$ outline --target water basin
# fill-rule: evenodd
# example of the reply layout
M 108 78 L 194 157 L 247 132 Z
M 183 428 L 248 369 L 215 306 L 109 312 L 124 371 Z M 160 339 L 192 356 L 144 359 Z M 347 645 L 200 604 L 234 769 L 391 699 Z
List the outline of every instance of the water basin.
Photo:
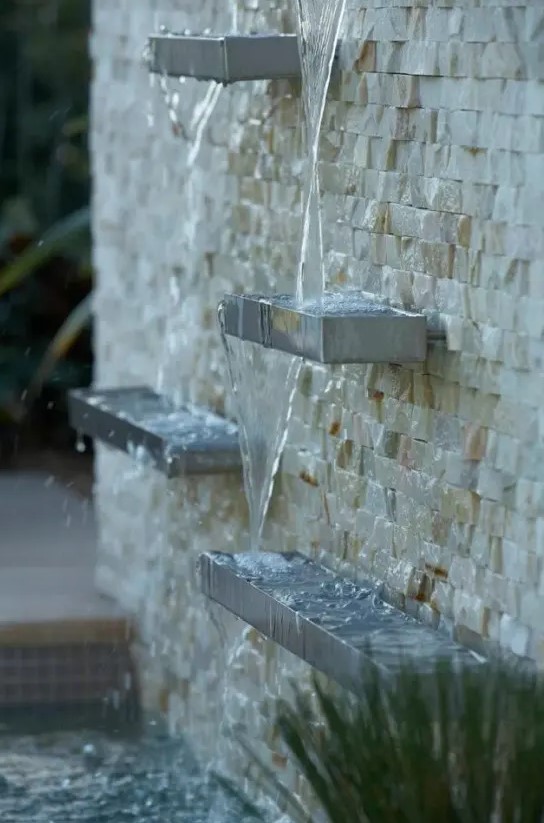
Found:
M 165 823 L 244 823 L 244 816 L 231 800 L 225 798 L 200 769 L 185 740 L 168 738 L 155 721 L 141 728 L 120 730 L 116 733 L 82 727 L 59 731 L 45 717 L 4 727 L 0 734 L 0 820 L 7 823 Z

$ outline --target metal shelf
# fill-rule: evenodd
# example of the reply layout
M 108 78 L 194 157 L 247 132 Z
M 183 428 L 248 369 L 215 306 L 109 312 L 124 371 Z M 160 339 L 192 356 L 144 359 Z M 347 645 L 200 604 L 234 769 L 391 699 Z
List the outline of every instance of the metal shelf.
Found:
M 105 390 L 75 390 L 69 393 L 68 403 L 71 426 L 81 433 L 105 443 L 157 468 L 169 477 L 190 474 L 221 473 L 242 470 L 237 428 L 235 424 L 205 409 L 190 407 L 177 408 L 167 399 L 144 387 L 134 387 Z
M 460 663 L 480 665 L 480 660 L 469 651 L 446 637 L 387 604 L 380 597 L 376 586 L 370 583 L 355 584 L 298 553 L 244 553 L 233 555 L 213 552 L 200 555 L 201 588 L 204 594 L 286 649 L 349 689 L 357 688 L 363 665 L 369 660 L 369 651 L 373 663 L 391 673 L 407 660 L 415 660 L 422 671 L 431 671 L 439 659 L 454 659 Z
M 428 330 L 426 316 L 400 310 L 369 301 L 357 292 L 329 293 L 319 302 L 298 305 L 292 295 L 226 295 L 220 309 L 225 333 L 232 336 L 314 361 L 333 364 L 354 363 L 414 363 L 426 360 L 428 340 L 441 336 Z
M 164 34 L 151 35 L 148 42 L 149 68 L 151 72 L 176 77 L 190 77 L 207 81 L 215 81 L 225 85 L 239 81 L 300 77 L 301 69 L 297 38 L 295 34 L 266 34 L 213 36 L 201 34 Z

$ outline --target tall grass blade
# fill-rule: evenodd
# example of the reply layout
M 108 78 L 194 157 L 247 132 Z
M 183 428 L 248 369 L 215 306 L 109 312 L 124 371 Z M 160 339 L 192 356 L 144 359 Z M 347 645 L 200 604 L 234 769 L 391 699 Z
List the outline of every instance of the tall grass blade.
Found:
M 28 387 L 25 398 L 25 405 L 28 410 L 41 391 L 44 384 L 53 372 L 58 362 L 65 357 L 83 330 L 91 321 L 92 315 L 93 297 L 91 293 L 82 300 L 65 320 L 49 345 Z
M 78 237 L 82 237 L 89 232 L 90 224 L 90 209 L 86 207 L 73 213 L 66 218 L 60 221 L 43 235 L 42 239 L 32 244 L 21 254 L 0 271 L 0 297 L 12 289 L 17 287 L 34 272 L 36 268 L 58 252 L 64 249 Z

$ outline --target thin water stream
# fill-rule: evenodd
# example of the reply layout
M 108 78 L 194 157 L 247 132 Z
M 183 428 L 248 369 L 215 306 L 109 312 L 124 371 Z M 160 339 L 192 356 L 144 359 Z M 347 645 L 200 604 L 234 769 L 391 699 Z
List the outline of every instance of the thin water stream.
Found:
M 191 394 L 191 384 L 196 353 L 194 348 L 197 341 L 195 325 L 200 309 L 194 286 L 201 275 L 210 234 L 201 230 L 204 223 L 215 224 L 217 215 L 209 216 L 209 201 L 203 179 L 204 172 L 199 166 L 199 156 L 203 148 L 204 136 L 221 96 L 222 86 L 214 82 L 205 84 L 182 77 L 177 80 L 158 74 L 158 86 L 169 116 L 173 134 L 180 142 L 180 160 L 184 168 L 184 183 L 180 194 L 182 218 L 179 222 L 179 235 L 171 240 L 176 252 L 177 263 L 169 277 L 163 350 L 156 381 L 156 390 L 169 395 L 177 405 L 186 405 L 197 401 Z M 163 187 L 167 190 L 171 184 L 168 169 L 164 169 Z M 155 86 L 156 78 L 150 74 L 150 87 Z M 166 32 L 166 28 L 162 25 L 159 30 Z M 154 117 L 149 123 L 154 126 Z
M 318 165 L 320 128 L 322 124 L 327 92 L 330 80 L 341 26 L 345 8 L 345 0 L 297 0 L 298 35 L 302 74 L 302 94 L 304 111 L 307 158 L 303 184 L 302 234 L 296 289 L 296 297 L 299 302 L 321 298 L 324 288 L 323 248 Z

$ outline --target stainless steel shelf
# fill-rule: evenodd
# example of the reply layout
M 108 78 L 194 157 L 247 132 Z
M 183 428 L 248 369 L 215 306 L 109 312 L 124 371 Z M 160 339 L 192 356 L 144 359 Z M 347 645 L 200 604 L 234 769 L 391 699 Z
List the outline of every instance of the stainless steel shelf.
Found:
M 321 302 L 298 305 L 292 295 L 226 295 L 219 312 L 227 334 L 316 362 L 335 364 L 350 363 L 414 363 L 426 360 L 428 339 L 436 336 L 428 332 L 426 316 L 400 310 L 368 301 L 358 292 L 339 293 L 326 293 Z
M 220 473 L 242 470 L 237 425 L 203 408 L 177 408 L 167 399 L 144 387 L 133 387 L 108 390 L 75 390 L 69 393 L 69 412 L 71 425 L 81 433 L 105 443 L 157 468 L 169 477 L 190 474 Z
M 300 77 L 301 69 L 297 38 L 295 34 L 273 34 L 212 36 L 201 34 L 166 34 L 151 35 L 148 42 L 149 68 L 151 72 L 177 77 L 188 77 L 225 84 L 233 83 L 238 81 Z
M 414 660 L 422 671 L 431 671 L 438 659 L 451 659 L 460 663 L 480 665 L 480 661 L 471 652 L 384 602 L 373 584 L 356 584 L 319 565 L 300 554 L 244 553 L 234 555 L 219 553 L 207 553 L 200 556 L 201 587 L 204 594 L 286 649 L 349 689 L 357 688 L 363 665 L 369 661 L 369 651 L 373 663 L 391 673 L 407 660 Z

